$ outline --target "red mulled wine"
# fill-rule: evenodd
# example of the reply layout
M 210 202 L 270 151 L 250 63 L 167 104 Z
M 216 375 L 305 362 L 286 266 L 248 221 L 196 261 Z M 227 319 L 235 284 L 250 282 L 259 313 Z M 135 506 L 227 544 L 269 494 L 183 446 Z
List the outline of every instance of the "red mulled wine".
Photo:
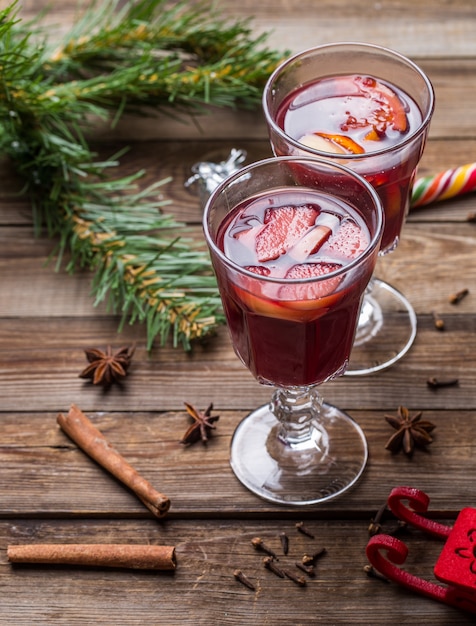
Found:
M 411 97 L 396 86 L 370 76 L 350 74 L 326 77 L 300 86 L 285 97 L 276 112 L 276 122 L 289 137 L 314 150 L 350 157 L 346 164 L 363 176 L 373 185 L 381 198 L 385 214 L 385 225 L 381 248 L 386 251 L 396 245 L 408 209 L 414 173 L 421 155 L 421 145 L 417 141 L 404 157 L 401 153 L 385 152 L 378 158 L 370 158 L 366 161 L 364 156 L 402 144 L 422 122 L 422 115 L 416 103 Z M 275 145 L 276 153 L 283 155 L 287 153 L 283 146 Z
M 214 264 L 235 351 L 259 382 L 283 386 L 311 385 L 322 382 L 341 372 L 350 355 L 362 294 L 373 270 L 373 263 L 354 263 L 368 248 L 371 238 L 369 228 L 364 218 L 355 208 L 327 193 L 298 187 L 275 190 L 251 197 L 231 210 L 218 228 L 217 245 L 232 262 L 247 271 L 232 271 L 221 263 Z

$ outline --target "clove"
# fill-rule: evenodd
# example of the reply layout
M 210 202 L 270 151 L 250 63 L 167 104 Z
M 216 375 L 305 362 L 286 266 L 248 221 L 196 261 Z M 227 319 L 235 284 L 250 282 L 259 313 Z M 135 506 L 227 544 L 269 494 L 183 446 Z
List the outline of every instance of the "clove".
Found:
M 383 582 L 389 583 L 390 581 L 382 574 L 375 569 L 372 565 L 368 564 L 363 569 L 367 576 L 380 580 Z
M 292 572 L 289 570 L 283 570 L 285 576 L 298 585 L 303 587 L 307 585 L 307 583 L 305 579 L 301 576 L 297 576 Z
M 387 510 L 387 502 L 385 502 L 378 510 L 374 518 L 371 519 L 368 529 L 369 535 L 372 536 L 377 534 L 381 532 L 381 522 L 385 513 Z
M 437 330 L 441 331 L 445 330 L 445 323 L 438 313 L 434 312 L 433 313 L 434 325 Z
M 449 297 L 449 302 L 452 304 L 457 304 L 466 297 L 469 293 L 469 289 L 465 288 L 453 294 Z
M 452 379 L 441 380 L 434 377 L 432 377 L 427 380 L 427 386 L 433 389 L 436 389 L 446 387 L 457 386 L 459 383 L 459 379 L 456 378 Z
M 251 540 L 252 545 L 257 549 L 267 554 L 271 557 L 277 560 L 278 560 L 278 558 L 275 552 L 265 544 L 261 538 L 257 537 L 256 537 Z
M 309 555 L 305 554 L 302 558 L 302 563 L 307 566 L 311 565 L 315 565 L 316 561 L 323 556 L 327 552 L 326 548 L 321 548 L 321 549 L 314 553 L 315 554 Z
M 244 586 L 253 591 L 257 591 L 255 586 L 251 581 L 241 570 L 238 569 L 233 572 L 233 574 L 236 580 L 243 584 Z
M 264 566 L 273 573 L 281 578 L 285 578 L 285 574 L 283 570 L 277 565 L 272 557 L 268 556 L 269 557 L 264 557 L 263 562 Z
M 307 536 L 312 539 L 315 539 L 314 534 L 313 534 L 305 527 L 303 522 L 299 522 L 295 524 L 297 530 L 301 533 Z
M 314 577 L 315 575 L 315 569 L 314 565 L 306 565 L 302 563 L 296 561 L 295 566 L 310 577 Z
M 283 532 L 279 535 L 283 552 L 284 555 L 287 555 L 289 550 L 289 539 L 285 532 Z

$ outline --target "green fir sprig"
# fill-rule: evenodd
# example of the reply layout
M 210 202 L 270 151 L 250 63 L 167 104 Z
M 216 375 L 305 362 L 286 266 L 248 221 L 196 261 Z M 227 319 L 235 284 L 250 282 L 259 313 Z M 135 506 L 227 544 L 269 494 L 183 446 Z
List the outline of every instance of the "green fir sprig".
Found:
M 8 155 L 25 182 L 24 192 L 31 198 L 36 233 L 46 229 L 50 236 L 59 238 L 58 257 L 60 261 L 67 250 L 70 254 L 69 270 L 86 266 L 94 272 L 93 291 L 96 302 L 107 301 L 114 312 L 121 312 L 123 321 L 146 323 L 148 348 L 158 336 L 162 345 L 171 334 L 174 344 L 189 349 L 192 341 L 209 333 L 224 320 L 208 253 L 194 241 L 187 226 L 163 211 L 169 202 L 160 195 L 165 180 L 141 190 L 142 171 L 118 179 L 111 174 L 119 164 L 121 153 L 100 161 L 86 139 L 92 118 L 116 122 L 125 111 L 184 116 L 206 111 L 209 105 L 233 108 L 251 108 L 259 106 L 263 84 L 283 55 L 264 46 L 265 36 L 254 37 L 247 20 L 230 24 L 212 17 L 209 5 L 180 2 L 171 5 L 163 0 L 130 0 L 121 7 L 119 0 L 94 1 L 60 44 L 52 45 L 39 25 L 25 24 L 19 19 L 17 1 L 0 13 L 0 153 Z

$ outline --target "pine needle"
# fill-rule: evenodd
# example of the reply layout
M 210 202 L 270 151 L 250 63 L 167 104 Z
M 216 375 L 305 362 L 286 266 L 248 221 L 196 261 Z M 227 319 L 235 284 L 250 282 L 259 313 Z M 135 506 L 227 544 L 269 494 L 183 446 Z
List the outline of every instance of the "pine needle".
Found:
M 89 146 L 85 133 L 94 117 L 115 124 L 124 112 L 181 116 L 207 111 L 208 105 L 232 108 L 253 108 L 260 105 L 261 92 L 267 77 L 284 55 L 264 47 L 265 35 L 253 37 L 248 21 L 229 23 L 213 17 L 208 4 L 175 3 L 172 7 L 164 0 L 130 0 L 123 5 L 117 0 L 96 0 L 60 43 L 52 44 L 39 25 L 24 24 L 18 19 L 16 1 L 0 12 L 0 154 L 8 155 L 25 183 L 24 190 L 31 199 L 35 232 L 58 238 L 58 264 L 69 251 L 68 271 L 85 266 L 93 272 L 92 291 L 95 303 L 107 302 L 111 311 L 121 314 L 123 323 L 145 323 L 149 350 L 157 337 L 162 345 L 171 337 L 173 345 L 190 349 L 193 340 L 207 335 L 225 320 L 208 253 L 195 243 L 188 227 L 163 211 L 170 203 L 162 196 L 165 180 L 141 190 L 142 171 L 124 177 L 113 177 L 123 152 L 102 161 Z

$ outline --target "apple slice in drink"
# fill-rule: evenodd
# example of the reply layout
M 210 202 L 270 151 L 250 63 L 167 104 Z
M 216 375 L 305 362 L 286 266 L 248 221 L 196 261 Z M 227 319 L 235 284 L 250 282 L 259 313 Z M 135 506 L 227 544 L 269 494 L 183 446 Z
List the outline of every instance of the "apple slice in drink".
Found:
M 340 226 L 340 219 L 335 215 L 328 213 L 321 213 L 317 219 L 313 228 L 306 233 L 288 252 L 289 257 L 298 262 L 303 262 L 311 255 L 315 254 L 329 238 Z

